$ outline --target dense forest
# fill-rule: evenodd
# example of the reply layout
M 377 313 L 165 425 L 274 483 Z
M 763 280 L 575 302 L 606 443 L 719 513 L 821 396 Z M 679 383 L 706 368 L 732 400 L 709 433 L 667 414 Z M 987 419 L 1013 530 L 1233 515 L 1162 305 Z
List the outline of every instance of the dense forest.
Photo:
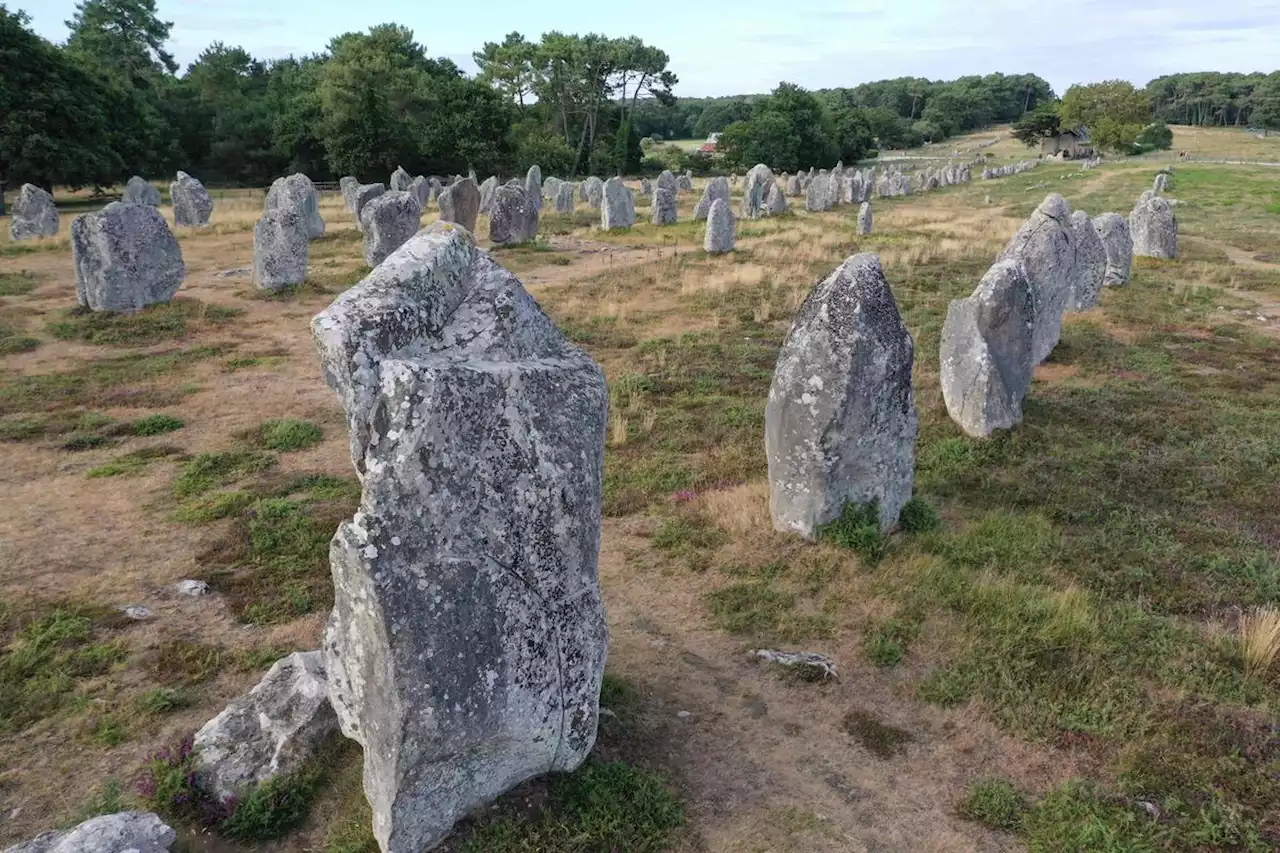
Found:
M 266 60 L 218 41 L 181 72 L 166 47 L 171 27 L 157 16 L 155 0 L 80 0 L 64 44 L 55 45 L 33 33 L 26 15 L 0 7 L 0 189 L 30 182 L 45 186 L 111 186 L 134 174 L 160 179 L 181 168 L 214 185 L 265 185 L 279 175 L 299 170 L 322 182 L 349 173 L 366 180 L 383 179 L 399 164 L 413 173 L 446 175 L 465 172 L 514 174 L 537 162 L 546 174 L 570 175 L 744 167 L 762 161 L 782 170 L 856 160 L 877 149 L 910 147 L 997 123 L 1021 121 L 1030 144 L 1063 118 L 1095 120 L 1126 141 L 1148 121 L 1280 127 L 1280 75 L 1199 73 L 1161 77 L 1139 91 L 1125 83 L 1123 117 L 1100 114 L 1115 99 L 1082 97 L 1095 88 L 1105 94 L 1116 81 L 1071 90 L 1060 103 L 1048 82 L 1032 74 L 971 76 L 949 81 L 903 78 L 810 92 L 783 82 L 770 94 L 698 99 L 674 97 L 677 78 L 664 51 L 639 39 L 549 32 L 534 42 L 515 32 L 474 52 L 479 74 L 468 77 L 449 59 L 433 58 L 408 28 L 391 23 L 334 37 L 322 53 Z M 723 133 L 717 159 L 663 143 Z
M 1169 124 L 1252 127 L 1280 130 L 1280 71 L 1267 74 L 1259 73 L 1247 74 L 1208 72 L 1186 73 L 1163 76 L 1151 81 L 1145 90 L 1155 118 Z

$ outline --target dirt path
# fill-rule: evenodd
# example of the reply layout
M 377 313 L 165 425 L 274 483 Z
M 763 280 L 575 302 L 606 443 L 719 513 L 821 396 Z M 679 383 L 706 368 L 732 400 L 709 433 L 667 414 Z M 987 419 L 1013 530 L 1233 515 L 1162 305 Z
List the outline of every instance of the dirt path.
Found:
M 646 540 L 625 533 L 626 521 L 606 522 L 600 572 L 612 631 L 610 670 L 642 689 L 658 764 L 674 769 L 705 850 L 738 853 L 747 851 L 877 853 L 977 853 L 1020 849 L 1013 840 L 956 817 L 955 805 L 973 780 L 995 774 L 1040 791 L 1080 769 L 1073 755 L 1023 743 L 999 732 L 975 707 L 946 711 L 914 701 L 905 687 L 902 674 L 878 670 L 864 660 L 856 630 L 814 648 L 838 659 L 842 680 L 822 685 L 798 681 L 750 659 L 741 643 L 708 625 L 699 599 L 711 587 L 707 576 L 667 575 L 637 567 L 627 556 L 644 550 Z M 845 715 L 856 707 L 912 734 L 904 754 L 887 759 L 876 758 L 841 728 Z

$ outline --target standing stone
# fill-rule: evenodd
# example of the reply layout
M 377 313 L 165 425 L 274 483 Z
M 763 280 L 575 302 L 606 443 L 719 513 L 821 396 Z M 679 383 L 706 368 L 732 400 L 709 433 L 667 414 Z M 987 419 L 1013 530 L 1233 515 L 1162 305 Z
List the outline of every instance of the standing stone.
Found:
M 139 176 L 134 175 L 129 179 L 122 194 L 121 202 L 132 204 L 145 204 L 155 207 L 159 207 L 161 203 L 161 198 L 158 190 L 151 184 Z
M 200 181 L 182 171 L 178 171 L 176 182 L 171 183 L 171 202 L 174 208 L 175 224 L 179 226 L 202 227 L 208 224 L 213 208 L 213 201 Z
M 431 198 L 431 188 L 427 178 L 425 176 L 419 175 L 412 180 L 407 191 L 413 194 L 418 201 L 421 209 L 425 211 L 427 208 Z
M 730 186 L 725 177 L 714 177 L 706 184 L 701 198 L 694 208 L 694 221 L 701 221 L 707 219 L 711 206 L 715 200 L 722 199 L 728 203 L 730 199 Z
M 523 188 L 519 186 L 504 186 L 496 188 L 490 216 L 490 241 L 496 245 L 512 245 L 527 242 L 534 239 L 537 233 L 539 220 L 539 211 L 533 206 Z
M 132 811 L 97 816 L 68 830 L 47 832 L 31 840 L 6 849 L 4 853 L 167 853 L 176 841 L 176 832 L 153 813 Z
M 439 221 L 456 223 L 474 234 L 478 215 L 482 206 L 483 193 L 472 178 L 468 177 L 452 184 L 441 191 L 438 197 L 438 204 L 440 212 Z
M 324 235 L 325 225 L 318 208 L 318 194 L 312 181 L 305 174 L 296 173 L 285 177 L 277 178 L 269 189 L 266 199 L 265 207 L 267 211 L 287 207 L 298 210 L 302 215 L 310 240 Z
M 75 217 L 71 227 L 71 246 L 79 304 L 95 311 L 133 312 L 157 303 L 169 302 L 185 278 L 185 267 L 180 246 L 160 212 L 151 206 L 112 202 L 100 211 Z
M 29 183 L 22 186 L 13 206 L 10 232 L 12 240 L 19 241 L 33 238 L 55 236 L 59 226 L 59 216 L 52 196 L 43 189 Z
M 585 199 L 593 209 L 600 209 L 603 199 L 603 193 L 604 185 L 600 178 L 593 176 L 589 176 L 584 182 L 584 187 Z
M 416 198 L 408 191 L 389 191 L 369 201 L 361 211 L 364 257 L 368 267 L 376 267 L 419 230 L 421 211 Z
M 304 283 L 307 271 L 309 238 L 303 213 L 294 207 L 281 207 L 265 211 L 254 227 L 253 282 L 262 290 L 274 291 Z
M 681 175 L 676 178 L 677 192 L 693 192 L 693 187 L 691 174 L 686 173 Z
M 1077 312 L 1090 310 L 1097 305 L 1103 286 L 1108 263 L 1106 248 L 1086 212 L 1078 210 L 1072 213 L 1070 220 L 1076 251 L 1076 274 L 1068 309 Z
M 760 218 L 764 209 L 765 193 L 768 185 L 775 182 L 773 174 L 765 164 L 758 164 L 750 169 L 745 177 L 743 198 L 741 204 L 741 217 L 753 220 Z
M 658 188 L 653 195 L 651 207 L 651 223 L 660 226 L 676 224 L 678 217 L 676 197 L 674 191 Z
M 677 181 L 675 176 L 670 170 L 663 170 L 657 179 L 656 186 L 662 189 L 667 189 L 675 193 L 678 191 Z
M 861 236 L 866 236 L 872 234 L 873 218 L 871 206 L 869 202 L 862 202 L 860 206 L 857 218 L 857 234 Z
M 353 200 L 352 209 L 355 217 L 358 230 L 363 231 L 363 225 L 361 221 L 361 215 L 365 206 L 374 199 L 382 195 L 386 192 L 385 186 L 381 183 L 366 185 L 359 185 L 353 193 Z
M 527 194 L 531 202 L 540 212 L 542 207 L 542 179 L 540 167 L 535 164 L 528 169 L 524 186 Z
M 791 175 L 786 182 L 786 190 L 788 195 L 794 197 L 798 197 L 802 195 L 801 180 L 799 175 Z
M 617 177 L 612 177 L 604 182 L 601 210 L 601 228 L 606 231 L 630 229 L 634 225 L 636 217 L 633 192 Z
M 1134 255 L 1164 259 L 1177 259 L 1177 223 L 1171 204 L 1159 195 L 1145 193 L 1129 216 L 1129 223 Z
M 1104 213 L 1094 219 L 1092 224 L 1102 241 L 1107 255 L 1107 265 L 1104 280 L 1104 286 L 1117 287 L 1123 286 L 1128 282 L 1132 263 L 1133 247 L 1128 224 L 1125 218 L 1115 213 Z
M 1023 401 L 1030 385 L 1034 368 L 1033 354 L 1034 308 L 1031 286 L 1021 261 L 1011 259 L 998 262 L 989 270 L 971 296 L 950 303 L 942 332 L 940 355 L 941 386 L 948 414 L 968 435 L 982 439 L 998 429 L 1009 429 L 1021 422 Z
M 1047 358 L 1060 339 L 1062 320 L 1075 286 L 1075 244 L 1068 205 L 1061 195 L 1054 193 L 1046 197 L 1006 246 L 996 260 L 1017 259 L 1023 261 L 1030 282 L 1035 314 L 1033 341 L 1034 364 L 1039 364 Z
M 357 178 L 350 176 L 345 176 L 340 179 L 340 187 L 344 202 L 344 209 L 350 213 L 354 213 L 354 201 L 355 193 L 360 184 Z
M 1168 191 L 1168 177 L 1167 173 L 1161 172 L 1156 175 L 1153 184 L 1153 191 L 1158 194 Z
M 555 210 L 557 214 L 566 215 L 573 214 L 575 207 L 575 188 L 574 184 L 567 182 L 561 182 L 558 188 L 555 198 Z
M 490 212 L 494 191 L 498 185 L 496 176 L 489 176 L 479 187 L 480 197 L 479 212 L 486 215 Z
M 412 178 L 409 173 L 400 166 L 398 166 L 392 174 L 389 181 L 390 191 L 408 191 L 412 182 Z
M 649 196 L 652 194 L 653 190 L 651 183 L 648 178 L 642 178 L 641 181 L 640 195 L 645 196 Z
M 429 190 L 428 191 L 428 202 L 436 200 L 443 189 L 444 185 L 437 177 L 433 176 L 428 179 Z
M 300 770 L 327 737 L 338 732 L 337 718 L 329 702 L 324 653 L 320 651 L 297 652 L 277 661 L 250 692 L 240 697 L 200 729 L 193 738 L 197 785 L 224 802 L 242 795 L 250 787 Z M 270 211 L 264 215 L 280 214 L 291 215 L 292 211 Z
M 558 193 L 559 187 L 563 182 L 559 178 L 552 176 L 548 176 L 542 183 L 541 195 L 544 200 L 554 202 Z
M 806 192 L 805 209 L 809 212 L 824 212 L 831 209 L 831 195 L 828 184 L 830 179 L 825 175 L 818 175 L 812 179 Z
M 363 492 L 358 513 L 338 527 L 330 551 L 336 598 L 324 641 L 330 698 L 344 734 L 363 744 L 365 792 L 372 809 L 374 837 L 385 853 L 431 850 L 456 822 L 531 777 L 577 769 L 594 746 L 609 636 L 597 578 L 607 392 L 601 368 L 564 338 L 516 278 L 474 245 L 468 232 L 436 224 L 423 231 L 312 321 L 324 375 L 343 403 Z
M 765 412 L 766 451 L 769 471 L 771 512 L 775 529 L 816 539 L 821 527 L 840 516 L 846 504 L 875 504 L 881 528 L 886 531 L 895 526 L 901 509 L 911 497 L 918 421 L 912 390 L 913 341 L 901 318 L 877 255 L 866 253 L 851 256 L 810 293 L 798 311 L 778 358 Z
M 723 254 L 733 251 L 735 240 L 735 219 L 730 207 L 728 200 L 717 198 L 712 203 L 708 214 L 704 242 L 704 250 L 710 254 Z
M 764 208 L 763 213 L 767 216 L 773 216 L 782 214 L 788 212 L 788 204 L 785 195 L 776 182 L 770 182 L 765 186 Z

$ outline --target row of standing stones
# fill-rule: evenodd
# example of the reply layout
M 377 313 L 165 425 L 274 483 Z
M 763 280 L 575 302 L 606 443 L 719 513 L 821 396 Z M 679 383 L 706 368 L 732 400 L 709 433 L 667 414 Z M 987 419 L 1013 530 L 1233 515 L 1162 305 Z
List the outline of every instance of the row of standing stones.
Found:
M 364 237 L 364 258 L 372 268 L 417 231 L 421 211 L 436 200 L 442 221 L 454 222 L 473 232 L 479 212 L 490 216 L 490 240 L 496 245 L 514 245 L 534 238 L 544 197 L 562 214 L 574 210 L 574 185 L 553 177 L 544 181 L 536 164 L 524 178 L 499 186 L 496 176 L 477 186 L 474 176 L 457 177 L 447 185 L 437 178 L 412 177 L 400 167 L 390 176 L 390 191 L 381 183 L 363 185 L 351 176 L 340 181 L 345 204 Z M 77 261 L 77 288 L 81 304 L 93 310 L 131 311 L 172 298 L 185 274 L 179 246 L 161 216 L 110 205 L 102 211 L 77 218 L 71 233 Z M 822 212 L 842 203 L 859 203 L 858 233 L 869 234 L 872 226 L 870 199 L 873 189 L 883 198 L 911 193 L 912 179 L 890 166 L 877 182 L 874 170 L 832 169 L 782 176 L 781 185 L 762 163 L 747 172 L 740 216 L 751 220 L 788 211 L 787 196 L 804 195 L 807 211 Z M 276 291 L 305 281 L 309 241 L 325 233 L 314 184 L 303 174 L 279 178 L 268 191 L 264 214 L 255 227 L 253 279 L 260 288 Z M 694 212 L 695 221 L 708 220 L 703 247 L 711 254 L 733 251 L 736 221 L 729 205 L 729 186 L 737 176 L 710 180 Z M 603 230 L 629 229 L 636 220 L 634 192 L 615 177 L 605 181 L 591 176 L 576 187 L 581 198 L 600 210 Z M 10 229 L 14 240 L 56 235 L 59 217 L 50 194 L 28 183 L 20 188 Z M 199 228 L 208 224 L 214 202 L 199 181 L 182 171 L 170 186 L 176 225 Z M 691 175 L 662 172 L 654 187 L 642 180 L 641 195 L 652 195 L 651 222 L 663 226 L 677 222 L 675 193 L 693 190 Z M 969 165 L 923 169 L 916 184 L 919 191 L 969 181 Z M 161 196 L 152 184 L 135 175 L 127 183 L 120 204 L 158 208 Z M 725 203 L 712 212 L 717 198 Z
M 339 526 L 330 548 L 335 600 L 321 650 L 296 653 L 277 662 L 259 683 L 204 726 L 194 738 L 197 784 L 218 798 L 233 798 L 273 777 L 298 771 L 323 740 L 338 731 L 364 746 L 364 790 L 372 808 L 372 832 L 385 853 L 429 850 L 444 839 L 458 820 L 531 777 L 578 767 L 594 746 L 609 638 L 598 580 L 607 391 L 601 367 L 563 336 L 514 275 L 477 247 L 469 229 L 441 221 L 413 234 L 311 322 L 324 377 L 342 404 L 362 495 L 358 512 Z M 876 505 L 882 529 L 891 530 L 912 493 L 918 420 L 912 390 L 913 343 L 876 254 L 854 254 L 814 287 L 796 314 L 779 354 L 766 406 L 765 440 L 774 527 L 812 539 L 850 503 Z M 1177 223 L 1169 203 L 1153 190 L 1145 192 L 1130 216 L 1072 214 L 1062 196 L 1050 194 L 1017 232 L 971 296 L 950 304 L 941 345 L 943 393 L 949 413 L 966 432 L 979 436 L 1016 425 L 1031 373 L 1057 343 L 1063 311 L 1093 308 L 1103 287 L 1127 283 L 1133 254 L 1176 258 Z M 171 849 L 175 832 L 150 813 L 127 812 L 95 818 L 69 831 L 48 833 L 5 853 L 157 853 Z M 267 212 L 284 211 L 306 221 L 307 196 L 286 179 Z M 715 197 L 706 212 L 710 230 L 720 214 L 732 217 L 725 197 Z

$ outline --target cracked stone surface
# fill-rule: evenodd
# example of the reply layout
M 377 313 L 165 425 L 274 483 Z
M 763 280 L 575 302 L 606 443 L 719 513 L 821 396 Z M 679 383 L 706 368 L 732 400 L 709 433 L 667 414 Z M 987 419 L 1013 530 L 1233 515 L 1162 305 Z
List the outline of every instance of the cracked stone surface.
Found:
M 138 175 L 130 177 L 122 194 L 121 201 L 130 204 L 145 204 L 155 207 L 159 207 L 161 203 L 161 198 L 158 190 L 151 184 Z
M 318 195 L 313 182 L 305 174 L 297 173 L 285 177 L 277 178 L 269 189 L 266 199 L 265 211 L 287 208 L 296 209 L 303 218 L 308 238 L 313 240 L 324 235 L 325 223 L 319 212 Z
M 856 253 L 814 287 L 798 311 L 778 358 L 765 412 L 765 440 L 770 486 L 770 507 L 775 529 L 815 539 L 821 526 L 838 517 L 846 503 L 877 503 L 880 525 L 885 531 L 896 525 L 901 508 L 911 498 L 918 422 L 911 383 L 914 343 L 900 316 L 877 255 Z
M 735 243 L 735 219 L 727 199 L 715 199 L 710 207 L 704 237 L 704 250 L 710 254 L 724 254 L 732 251 Z
M 1035 326 L 1033 336 L 1033 355 L 1035 364 L 1042 363 L 1057 345 L 1061 335 L 1062 320 L 1074 290 L 1076 275 L 1076 247 L 1068 203 L 1060 194 L 1054 193 L 1045 198 L 1005 247 L 996 260 L 1014 259 L 1023 261 L 1030 283 L 1035 313 Z
M 167 853 L 176 840 L 176 832 L 153 813 L 130 811 L 99 816 L 86 821 L 69 830 L 47 832 L 29 841 L 8 848 L 3 853 Z
M 1170 201 L 1146 190 L 1129 216 L 1129 225 L 1133 255 L 1163 259 L 1177 259 L 1177 221 Z
M 740 208 L 741 218 L 755 220 L 767 214 L 766 205 L 766 195 L 768 186 L 775 183 L 775 178 L 769 167 L 763 164 L 757 164 L 750 169 L 745 177 L 744 184 L 743 197 Z
M 635 224 L 636 216 L 633 192 L 617 177 L 612 177 L 604 182 L 601 209 L 601 227 L 604 231 L 629 229 Z
M 294 653 L 276 662 L 248 693 L 234 700 L 195 734 L 196 776 L 199 786 L 224 801 L 240 796 L 251 786 L 300 770 L 326 738 L 338 730 L 337 720 L 329 702 L 324 657 L 320 650 Z
M 597 578 L 607 394 L 601 368 L 563 337 L 516 279 L 458 227 L 437 223 L 419 233 L 312 321 L 325 378 L 342 401 L 350 429 L 352 458 L 363 485 L 360 508 L 337 532 L 330 548 L 336 598 L 324 642 L 331 700 L 344 733 L 364 745 L 364 789 L 372 807 L 374 835 L 386 853 L 417 853 L 438 843 L 458 819 L 530 777 L 577 768 L 594 745 L 608 636 Z
M 1087 213 L 1077 210 L 1071 216 L 1070 220 L 1076 251 L 1076 274 L 1068 308 L 1077 312 L 1090 310 L 1098 304 L 1108 265 L 1107 249 Z
M 458 224 L 474 233 L 478 215 L 481 210 L 484 195 L 472 178 L 466 178 L 452 184 L 440 192 L 437 198 L 440 213 L 439 220 Z
M 12 207 L 10 230 L 12 240 L 18 241 L 40 237 L 48 237 L 56 234 L 59 226 L 59 216 L 52 196 L 42 188 L 28 183 L 22 185 Z
M 695 221 L 705 220 L 709 214 L 712 203 L 717 199 L 723 199 L 728 203 L 730 199 L 730 188 L 728 180 L 724 177 L 714 177 L 704 187 L 703 195 L 695 206 L 693 217 Z M 676 191 L 671 190 L 673 199 Z
M 201 227 L 208 225 L 213 208 L 213 201 L 201 182 L 183 171 L 178 171 L 174 182 L 170 184 L 171 200 L 174 211 L 176 226 Z
M 1094 218 L 1092 224 L 1099 235 L 1106 251 L 1107 261 L 1104 284 L 1109 287 L 1118 287 L 1126 285 L 1131 273 L 1133 246 L 1128 223 L 1125 218 L 1114 212 L 1108 212 Z
M 1034 307 L 1030 283 L 1021 261 L 1010 259 L 998 262 L 988 271 L 971 296 L 950 303 L 942 331 L 940 350 L 940 377 L 944 400 L 949 416 L 971 437 L 985 438 L 996 430 L 1013 428 L 1022 420 L 1022 404 L 1031 382 L 1034 366 L 1032 351 L 1034 324 Z
M 70 233 L 77 296 L 80 304 L 96 311 L 134 312 L 153 304 L 170 301 L 185 279 L 185 266 L 180 245 L 157 208 L 147 205 L 112 202 L 100 211 L 79 216 L 72 222 Z

